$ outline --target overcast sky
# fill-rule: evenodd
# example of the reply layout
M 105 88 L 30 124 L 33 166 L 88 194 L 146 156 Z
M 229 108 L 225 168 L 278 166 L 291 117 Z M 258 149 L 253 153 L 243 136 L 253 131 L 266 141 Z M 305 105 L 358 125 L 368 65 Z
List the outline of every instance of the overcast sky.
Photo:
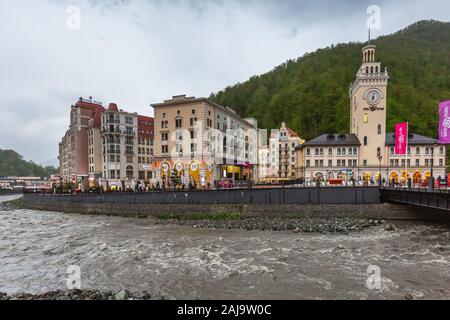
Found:
M 105 103 L 116 102 L 124 109 L 148 115 L 154 115 L 149 105 L 179 94 L 205 96 L 239 82 L 243 82 L 253 75 L 266 72 L 287 60 L 335 43 L 367 40 L 367 7 L 376 4 L 381 8 L 381 30 L 374 31 L 375 36 L 391 33 L 421 19 L 449 20 L 450 0 L 393 0 L 389 1 L 333 0 L 157 0 L 0 0 L 0 149 L 15 149 L 27 159 L 46 164 L 56 162 L 59 141 L 68 127 L 70 106 L 81 96 L 94 98 Z M 73 4 L 81 9 L 79 29 L 76 11 Z

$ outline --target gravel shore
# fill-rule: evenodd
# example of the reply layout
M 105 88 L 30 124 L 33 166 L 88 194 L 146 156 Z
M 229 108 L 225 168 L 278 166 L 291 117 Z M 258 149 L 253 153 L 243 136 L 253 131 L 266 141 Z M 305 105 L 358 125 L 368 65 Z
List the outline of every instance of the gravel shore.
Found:
M 281 231 L 285 232 L 331 234 L 329 233 L 348 234 L 354 232 L 360 232 L 369 228 L 381 226 L 387 223 L 383 220 L 374 220 L 350 218 L 276 218 L 257 217 L 253 218 L 238 218 L 226 220 L 182 218 L 166 219 L 154 219 L 154 223 L 158 225 L 180 225 L 203 229 L 227 229 L 270 231 Z M 0 204 L 0 208 L 4 211 L 8 211 L 17 209 L 13 203 L 4 202 Z
M 301 233 L 314 233 L 327 234 L 331 233 L 348 234 L 352 232 L 359 232 L 374 227 L 385 225 L 385 221 L 377 220 L 366 220 L 347 218 L 334 219 L 312 218 L 292 219 L 294 218 L 265 218 L 260 217 L 256 218 L 250 218 L 225 221 L 216 220 L 182 220 L 176 219 L 160 220 L 156 220 L 156 224 L 165 225 L 174 224 L 188 226 L 205 229 L 230 229 L 272 231 L 279 231 Z
M 52 300 L 99 300 L 103 301 L 112 300 L 163 300 L 163 297 L 151 297 L 147 292 L 135 293 L 131 293 L 126 290 L 122 290 L 116 293 L 109 292 L 93 291 L 72 290 L 68 291 L 58 291 L 41 294 L 37 295 L 27 294 L 18 294 L 10 296 L 4 293 L 0 293 L 0 300 L 41 300 L 45 301 Z

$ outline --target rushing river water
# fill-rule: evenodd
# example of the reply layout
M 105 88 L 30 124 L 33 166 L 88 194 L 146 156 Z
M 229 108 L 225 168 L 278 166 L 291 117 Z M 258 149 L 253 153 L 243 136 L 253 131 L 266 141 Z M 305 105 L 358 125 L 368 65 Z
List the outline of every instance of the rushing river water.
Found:
M 450 299 L 450 226 L 418 223 L 397 223 L 397 232 L 387 232 L 381 227 L 345 236 L 304 234 L 233 230 L 203 230 L 179 226 L 159 226 L 148 220 L 115 217 L 72 215 L 25 210 L 0 211 L 0 292 L 13 293 L 23 292 L 42 293 L 58 289 L 66 289 L 67 268 L 73 264 L 81 268 L 82 289 L 117 290 L 125 288 L 131 291 L 145 291 L 171 299 L 403 299 L 406 293 L 411 293 L 416 299 Z M 381 290 L 369 290 L 366 286 L 367 270 L 370 265 L 379 266 L 381 273 Z M 0 196 L 1 202 L 15 197 Z

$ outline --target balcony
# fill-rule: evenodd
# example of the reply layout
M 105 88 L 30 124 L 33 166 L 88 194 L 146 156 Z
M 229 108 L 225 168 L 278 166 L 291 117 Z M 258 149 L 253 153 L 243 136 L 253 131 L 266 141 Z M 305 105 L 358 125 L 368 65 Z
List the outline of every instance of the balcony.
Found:
M 108 124 L 120 124 L 120 120 L 112 119 L 106 119 L 105 123 Z
M 120 134 L 122 133 L 121 130 L 117 129 L 106 128 L 105 130 L 105 128 L 101 130 L 101 133 L 104 134 Z

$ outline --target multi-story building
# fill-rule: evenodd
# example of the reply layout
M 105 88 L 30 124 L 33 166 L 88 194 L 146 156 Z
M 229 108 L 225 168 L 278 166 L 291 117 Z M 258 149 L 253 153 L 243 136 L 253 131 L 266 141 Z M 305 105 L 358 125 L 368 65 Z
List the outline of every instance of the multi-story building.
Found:
M 271 163 L 270 162 L 270 149 L 268 145 L 263 145 L 258 148 L 258 160 L 259 158 L 258 165 L 258 180 L 260 181 L 266 179 L 270 176 Z
M 138 175 L 138 158 L 137 154 L 138 148 L 138 115 L 119 110 L 116 104 L 110 104 L 108 108 L 102 115 L 102 126 L 103 162 L 103 177 L 109 187 L 119 187 L 123 189 L 136 186 Z
M 71 182 L 75 184 L 80 188 L 88 187 L 89 183 L 89 177 L 90 167 L 89 163 L 88 132 L 90 120 L 95 118 L 97 113 L 97 115 L 105 110 L 101 103 L 90 99 L 88 100 L 80 98 L 78 102 L 71 107 L 69 128 L 59 144 L 59 150 L 60 172 L 66 182 Z M 98 125 L 98 122 L 91 125 Z
M 138 116 L 138 154 L 137 152 L 138 160 L 138 179 L 141 181 L 145 181 L 152 182 L 154 185 L 155 173 L 152 167 L 152 159 L 154 155 L 154 119 L 150 117 Z
M 272 131 L 269 143 L 269 152 L 270 160 L 269 158 L 270 165 L 267 177 L 275 178 L 290 179 L 296 178 L 297 156 L 296 148 L 306 142 L 295 131 L 287 127 L 285 123 L 283 122 L 280 130 Z
M 394 155 L 395 133 L 386 133 L 386 127 L 388 88 L 389 75 L 387 69 L 382 70 L 381 63 L 376 61 L 376 48 L 373 44 L 363 48 L 363 62 L 357 73 L 355 82 L 351 85 L 349 93 L 350 99 L 350 134 L 326 134 L 307 142 L 297 149 L 297 177 L 303 177 L 307 180 L 354 179 L 364 181 L 404 182 L 409 178 L 415 183 L 423 182 L 431 175 L 444 178 L 446 173 L 446 148 L 439 145 L 437 140 L 412 133 L 409 134 L 408 145 L 408 155 Z
M 80 98 L 71 111 L 71 124 L 69 129 L 59 145 L 60 173 L 66 182 L 76 183 L 78 188 L 83 190 L 90 187 L 115 188 L 123 189 L 136 187 L 137 185 L 148 184 L 153 175 L 151 165 L 153 138 L 153 118 L 141 116 L 136 113 L 131 113 L 120 110 L 116 104 L 112 103 L 106 108 L 100 103 Z
M 256 179 L 257 163 L 257 123 L 255 119 L 242 119 L 230 108 L 221 106 L 205 98 L 188 97 L 181 95 L 157 104 L 153 104 L 155 116 L 155 158 L 152 166 L 156 171 L 156 180 L 162 184 L 169 185 L 171 176 L 178 175 L 185 186 L 192 185 L 198 187 L 214 186 L 215 182 L 222 179 L 239 180 L 247 180 Z

